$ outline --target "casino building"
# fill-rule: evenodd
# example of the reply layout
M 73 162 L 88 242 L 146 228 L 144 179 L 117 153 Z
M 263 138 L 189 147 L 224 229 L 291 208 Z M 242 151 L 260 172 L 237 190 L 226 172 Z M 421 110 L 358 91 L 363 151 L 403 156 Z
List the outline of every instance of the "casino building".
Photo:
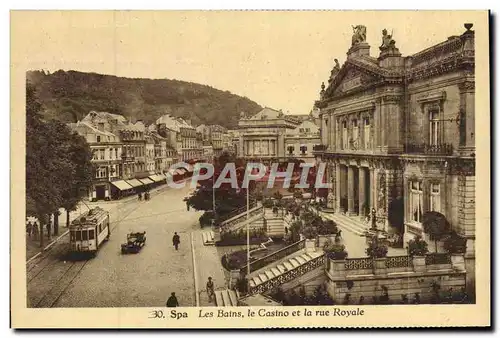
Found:
M 366 217 L 374 208 L 379 228 L 391 233 L 400 214 L 400 228 L 404 235 L 404 243 L 418 235 L 428 238 L 423 230 L 422 215 L 427 211 L 437 211 L 445 215 L 454 230 L 467 239 L 467 255 L 470 270 L 473 266 L 475 234 L 475 127 L 474 32 L 471 24 L 465 24 L 465 31 L 444 41 L 412 55 L 402 56 L 393 38 L 385 29 L 382 33 L 382 43 L 374 57 L 370 53 L 370 46 L 366 40 L 366 26 L 356 26 L 347 58 L 342 66 L 336 61 L 327 84 L 323 83 L 319 99 L 315 105 L 320 109 L 321 129 L 321 145 L 315 147 L 316 158 L 328 164 L 328 179 L 333 184 L 327 199 L 330 210 L 352 220 L 352 224 L 366 227 Z

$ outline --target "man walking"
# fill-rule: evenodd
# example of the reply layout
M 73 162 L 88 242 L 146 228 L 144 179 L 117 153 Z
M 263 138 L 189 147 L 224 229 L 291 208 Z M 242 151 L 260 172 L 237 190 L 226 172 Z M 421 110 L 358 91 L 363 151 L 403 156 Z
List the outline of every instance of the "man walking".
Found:
M 175 292 L 172 292 L 170 297 L 168 299 L 166 303 L 166 306 L 169 307 L 175 307 L 179 306 L 178 300 L 177 299 L 175 295 Z
M 208 280 L 206 284 L 206 288 L 209 300 L 210 303 L 215 294 L 214 293 L 214 284 L 212 280 L 212 277 L 208 277 Z
M 180 238 L 176 231 L 172 239 L 173 243 L 173 244 L 175 248 L 175 250 L 178 250 L 178 247 L 180 243 Z

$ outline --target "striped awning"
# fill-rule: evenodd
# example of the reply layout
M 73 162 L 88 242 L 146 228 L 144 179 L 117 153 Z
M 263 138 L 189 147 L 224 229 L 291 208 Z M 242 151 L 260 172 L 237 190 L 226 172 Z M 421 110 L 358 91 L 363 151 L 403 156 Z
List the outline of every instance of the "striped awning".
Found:
M 110 183 L 117 188 L 122 191 L 130 189 L 134 188 L 133 187 L 127 183 L 127 182 L 123 180 L 118 180 L 120 181 L 116 181 L 110 182 Z
M 142 184 L 146 185 L 153 184 L 155 181 L 149 178 L 140 178 L 142 179 L 138 179 Z
M 130 179 L 132 180 L 126 180 L 126 182 L 130 185 L 135 188 L 136 187 L 142 186 L 143 185 L 139 180 L 135 179 Z
M 178 169 L 175 170 L 175 175 L 184 175 L 184 174 L 186 170 Z

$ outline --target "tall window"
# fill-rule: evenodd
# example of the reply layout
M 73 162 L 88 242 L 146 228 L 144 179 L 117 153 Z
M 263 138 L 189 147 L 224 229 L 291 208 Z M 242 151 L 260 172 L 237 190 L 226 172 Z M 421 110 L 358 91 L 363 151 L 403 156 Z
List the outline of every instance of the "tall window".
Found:
M 410 219 L 414 222 L 421 223 L 422 219 L 423 192 L 422 189 L 422 182 L 414 181 L 410 183 L 410 194 L 409 198 L 410 202 Z
M 430 207 L 431 211 L 441 212 L 440 203 L 440 185 L 438 184 L 431 184 L 430 195 Z
M 100 160 L 104 160 L 105 158 L 105 149 L 101 149 L 99 150 L 100 156 Z
M 370 119 L 367 117 L 365 117 L 364 120 L 364 149 L 369 149 L 370 147 L 370 130 L 371 132 L 370 125 Z
M 344 121 L 342 123 L 342 149 L 348 149 L 348 138 L 347 127 L 347 123 L 348 122 Z
M 430 123 L 429 132 L 429 144 L 432 145 L 438 145 L 439 143 L 439 138 L 440 134 L 439 129 L 439 109 L 434 109 L 429 111 L 429 125 Z
M 96 138 L 97 143 L 101 142 L 101 136 L 97 135 Z

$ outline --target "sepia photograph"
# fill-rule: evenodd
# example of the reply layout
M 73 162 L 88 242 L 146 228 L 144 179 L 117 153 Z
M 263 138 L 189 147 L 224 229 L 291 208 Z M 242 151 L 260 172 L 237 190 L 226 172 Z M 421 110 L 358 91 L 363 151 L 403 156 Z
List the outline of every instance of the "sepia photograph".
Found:
M 377 319 L 377 309 L 395 314 L 429 313 L 414 325 L 445 325 L 442 315 L 473 323 L 489 323 L 489 251 L 490 245 L 489 178 L 489 12 L 485 11 L 19 11 L 11 11 L 11 62 L 13 96 L 11 157 L 18 169 L 12 179 L 13 195 L 11 229 L 12 308 L 19 326 L 93 327 L 158 325 L 196 327 L 288 327 L 317 321 L 316 327 L 345 327 Z M 48 308 L 85 314 L 73 324 L 44 319 Z M 35 318 L 30 324 L 20 313 Z

